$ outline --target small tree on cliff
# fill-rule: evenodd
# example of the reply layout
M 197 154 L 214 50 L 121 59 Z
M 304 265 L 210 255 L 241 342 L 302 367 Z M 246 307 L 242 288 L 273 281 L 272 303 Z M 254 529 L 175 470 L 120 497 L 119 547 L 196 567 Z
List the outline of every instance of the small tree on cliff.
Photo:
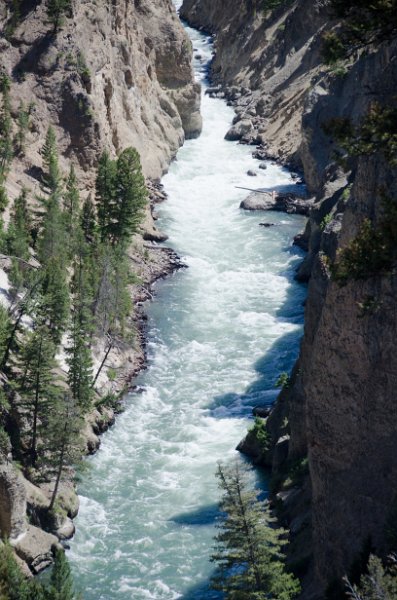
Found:
M 347 596 L 353 600 L 395 600 L 397 597 L 397 561 L 395 557 L 390 557 L 391 564 L 385 568 L 382 563 L 381 559 L 371 554 L 368 564 L 368 573 L 362 576 L 358 586 L 351 584 L 346 578 Z
M 69 13 L 71 9 L 71 0 L 47 0 L 47 13 L 49 20 L 49 22 L 53 24 L 55 33 L 62 25 L 65 14 Z
M 216 545 L 211 560 L 217 564 L 217 571 L 212 581 L 213 587 L 223 592 L 227 600 L 266 600 L 270 599 L 289 600 L 297 595 L 300 589 L 299 583 L 285 568 L 282 548 L 286 543 L 286 532 L 282 529 L 276 529 L 267 504 L 258 500 L 258 493 L 250 488 L 248 480 L 248 470 L 237 461 L 230 467 L 219 465 L 217 473 L 220 488 L 223 492 L 220 508 L 223 514 L 217 526 L 219 531 L 215 539 Z

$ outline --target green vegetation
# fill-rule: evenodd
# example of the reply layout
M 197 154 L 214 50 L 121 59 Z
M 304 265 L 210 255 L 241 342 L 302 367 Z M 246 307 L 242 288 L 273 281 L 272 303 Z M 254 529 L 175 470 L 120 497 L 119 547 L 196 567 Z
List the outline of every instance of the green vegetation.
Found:
M 0 92 L 1 96 L 0 117 L 0 213 L 4 211 L 8 203 L 8 199 L 5 189 L 5 183 L 13 156 L 12 129 L 11 109 L 10 100 L 10 88 L 11 84 L 10 79 L 6 73 L 0 72 Z
M 379 152 L 384 156 L 391 166 L 397 166 L 397 109 L 393 106 L 382 106 L 378 103 L 372 103 L 369 108 L 367 113 L 358 125 L 354 126 L 350 120 L 346 118 L 335 118 L 327 122 L 323 127 L 326 134 L 331 136 L 337 143 L 340 148 L 349 156 L 369 156 Z
M 356 236 L 346 247 L 339 251 L 335 262 L 331 267 L 331 277 L 341 285 L 345 285 L 351 280 L 363 280 L 390 272 L 393 268 L 396 256 L 397 230 L 397 204 L 389 199 L 383 197 L 384 211 L 384 216 L 376 225 L 366 217 L 362 223 Z
M 335 16 L 341 20 L 341 24 L 339 28 L 331 32 L 327 32 L 324 36 L 323 56 L 326 64 L 332 64 L 349 57 L 359 50 L 373 44 L 378 44 L 393 37 L 397 31 L 397 22 L 395 16 L 397 12 L 397 0 L 374 0 L 370 2 L 363 0 L 331 0 L 331 7 L 334 11 Z
M 8 8 L 10 13 L 10 16 L 8 20 L 4 29 L 4 34 L 6 39 L 10 39 L 15 31 L 21 19 L 21 0 L 11 0 Z
M 286 530 L 274 528 L 275 519 L 271 517 L 268 505 L 258 499 L 258 492 L 251 489 L 248 470 L 236 461 L 231 467 L 219 465 L 217 476 L 223 495 L 220 505 L 222 516 L 217 526 L 219 531 L 215 538 L 216 546 L 211 560 L 217 564 L 217 570 L 212 582 L 213 588 L 222 591 L 226 600 L 264 600 L 268 599 L 287 600 L 295 597 L 300 591 L 299 582 L 286 570 L 282 549 L 287 543 Z
M 3 248 L 12 263 L 8 272 L 11 283 L 11 307 L 7 310 L 0 305 L 0 368 L 7 373 L 9 387 L 0 408 L 0 451 L 5 457 L 9 450 L 8 434 L 5 428 L 7 412 L 23 414 L 23 418 L 13 431 L 13 453 L 27 476 L 35 481 L 55 481 L 49 508 L 50 514 L 55 510 L 59 485 L 66 470 L 78 462 L 82 454 L 80 434 L 84 417 L 93 407 L 95 382 L 99 372 L 93 373 L 92 344 L 100 337 L 108 341 L 101 369 L 110 351 L 123 336 L 133 336 L 133 331 L 127 326 L 132 307 L 129 286 L 134 279 L 127 253 L 132 235 L 137 231 L 146 201 L 146 189 L 137 152 L 130 148 L 121 153 L 117 160 L 109 160 L 112 176 L 109 189 L 104 196 L 105 210 L 100 205 L 99 212 L 107 226 L 101 228 L 97 220 L 96 208 L 90 198 L 86 198 L 82 206 L 76 172 L 72 164 L 66 179 L 60 168 L 55 130 L 49 126 L 42 151 L 43 167 L 40 196 L 32 206 L 27 189 L 23 189 L 12 205 L 9 224 L 4 236 Z M 4 78 L 2 112 L 3 142 L 11 131 L 9 104 L 9 80 Z M 62 354 L 68 368 L 65 377 L 57 357 Z M 3 159 L 4 175 L 8 160 Z M 102 168 L 100 163 L 98 171 L 99 182 Z M 19 112 L 27 112 L 22 105 Z M 23 136 L 18 141 L 23 147 Z
M 47 13 L 49 22 L 53 25 L 55 33 L 57 32 L 63 24 L 65 16 L 69 15 L 72 7 L 71 0 L 47 0 Z
M 331 213 L 327 213 L 329 214 L 325 215 L 320 224 L 320 227 L 321 231 L 324 231 L 327 226 L 332 220 L 332 215 Z
M 279 375 L 279 376 L 275 384 L 276 389 L 277 388 L 287 389 L 289 388 L 291 384 L 291 380 L 289 374 L 285 372 L 284 372 Z
M 270 444 L 270 436 L 266 428 L 266 419 L 261 418 L 256 416 L 254 421 L 254 425 L 249 429 L 248 433 L 254 436 L 258 443 L 261 450 L 261 455 L 262 457 L 269 448 Z
M 78 600 L 79 596 L 75 594 L 70 568 L 65 555 L 63 551 L 56 551 L 55 562 L 48 585 L 35 580 L 28 579 L 24 576 L 18 565 L 11 547 L 8 543 L 2 543 L 0 547 L 0 600 Z
M 364 219 L 355 238 L 343 249 L 339 253 L 334 263 L 331 267 L 331 275 L 340 285 L 344 285 L 350 280 L 364 280 L 371 277 L 388 273 L 392 270 L 396 255 L 395 251 L 397 238 L 397 205 L 393 199 L 387 197 L 384 191 L 380 189 L 379 194 L 382 202 L 383 214 L 375 223 L 368 218 Z M 392 106 L 382 106 L 376 103 L 372 103 L 367 113 L 356 126 L 348 118 L 336 118 L 329 121 L 323 126 L 325 133 L 333 137 L 344 154 L 337 158 L 343 165 L 352 157 L 381 155 L 391 167 L 397 166 L 397 110 Z M 342 198 L 346 201 L 350 197 L 351 185 L 344 190 Z
M 397 596 L 397 563 L 395 557 L 389 557 L 389 564 L 385 567 L 380 558 L 371 555 L 368 562 L 368 572 L 362 576 L 358 585 L 351 584 L 348 579 L 345 580 L 348 597 L 354 600 L 394 600 Z

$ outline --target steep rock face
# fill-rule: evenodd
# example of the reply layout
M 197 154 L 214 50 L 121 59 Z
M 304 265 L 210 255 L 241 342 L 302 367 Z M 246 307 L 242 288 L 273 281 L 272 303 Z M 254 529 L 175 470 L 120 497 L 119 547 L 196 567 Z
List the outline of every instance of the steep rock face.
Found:
M 13 75 L 12 100 L 14 111 L 20 101 L 34 104 L 32 119 L 32 133 L 29 137 L 25 159 L 20 166 L 20 177 L 25 180 L 29 165 L 39 165 L 39 153 L 49 123 L 56 127 L 61 153 L 67 160 L 74 159 L 86 173 L 95 165 L 101 151 L 105 148 L 114 154 L 128 146 L 134 146 L 140 153 L 145 176 L 157 178 L 163 173 L 185 138 L 198 135 L 201 128 L 201 118 L 199 113 L 200 89 L 194 82 L 191 64 L 191 45 L 180 24 L 171 0 L 151 0 L 145 3 L 120 0 L 108 3 L 90 1 L 73 2 L 73 17 L 66 19 L 60 31 L 54 34 L 46 16 L 45 3 L 31 2 L 20 23 L 8 41 L 2 37 L 0 44 L 3 68 Z
M 18 473 L 12 465 L 4 461 L 0 465 L 0 533 L 2 538 L 7 537 L 14 541 L 25 533 L 27 528 L 26 515 L 26 495 L 22 477 Z
M 180 16 L 194 25 L 201 26 L 216 34 L 215 43 L 216 52 L 211 70 L 214 82 L 225 85 L 227 95 L 236 106 L 236 121 L 250 119 L 254 131 L 246 140 L 265 144 L 268 154 L 286 162 L 299 163 L 297 151 L 301 143 L 301 123 L 304 106 L 313 80 L 324 70 L 319 57 L 322 32 L 327 21 L 327 9 L 323 4 L 306 0 L 266 13 L 259 6 L 255 12 L 253 2 L 236 0 L 184 0 Z
M 302 166 L 309 189 L 316 197 L 301 243 L 307 244 L 309 252 L 298 274 L 302 280 L 310 280 L 305 315 L 305 329 L 299 358 L 292 375 L 292 386 L 281 394 L 267 423 L 276 449 L 285 436 L 285 424 L 287 419 L 289 435 L 287 459 L 282 465 L 278 451 L 273 454 L 273 467 L 277 473 L 308 456 L 309 480 L 304 483 L 301 494 L 280 493 L 279 500 L 284 504 L 283 515 L 290 524 L 292 537 L 291 561 L 311 557 L 304 583 L 302 599 L 323 599 L 330 584 L 348 571 L 369 543 L 381 556 L 387 549 L 386 530 L 394 510 L 397 494 L 397 460 L 393 445 L 397 432 L 397 415 L 395 403 L 396 353 L 396 276 L 393 272 L 340 286 L 330 276 L 329 265 L 337 255 L 357 234 L 361 223 L 368 217 L 376 227 L 384 213 L 382 189 L 395 201 L 397 194 L 397 172 L 381 154 L 351 160 L 346 173 L 334 162 L 335 141 L 324 133 L 322 125 L 333 117 L 346 117 L 358 123 L 373 101 L 393 105 L 397 87 L 397 43 L 386 43 L 357 56 L 346 72 L 332 73 L 321 65 L 319 53 L 320 39 L 314 31 L 326 27 L 327 13 L 319 3 L 296 2 L 286 8 L 280 8 L 267 20 L 248 12 L 248 3 L 196 0 L 185 0 L 182 15 L 216 33 L 217 53 L 213 65 L 214 80 L 225 82 L 231 98 L 230 85 L 251 87 L 236 101 L 239 113 L 244 102 L 248 112 L 261 106 L 262 98 L 266 106 L 263 140 L 269 150 L 283 160 L 293 158 Z M 271 36 L 269 25 L 279 23 L 282 18 L 284 26 Z M 241 55 L 237 53 L 238 39 L 241 45 Z

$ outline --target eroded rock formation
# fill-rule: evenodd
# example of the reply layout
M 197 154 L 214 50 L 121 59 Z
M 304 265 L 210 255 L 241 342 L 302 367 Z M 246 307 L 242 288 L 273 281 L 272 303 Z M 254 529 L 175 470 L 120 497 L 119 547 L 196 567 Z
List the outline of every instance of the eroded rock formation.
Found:
M 397 458 L 394 447 L 397 434 L 397 416 L 395 399 L 396 357 L 396 277 L 393 269 L 386 274 L 378 273 L 342 286 L 331 277 L 330 267 L 339 253 L 357 234 L 365 218 L 376 228 L 384 217 L 384 194 L 394 201 L 397 196 L 397 170 L 380 152 L 350 160 L 345 171 L 336 163 L 333 151 L 338 147 L 332 136 L 323 132 L 323 125 L 333 118 L 346 118 L 357 124 L 375 101 L 391 106 L 397 89 L 397 46 L 393 39 L 358 53 L 346 68 L 338 71 L 325 67 L 321 57 L 321 32 L 332 25 L 324 2 L 298 1 L 278 8 L 270 15 L 253 12 L 253 2 L 185 0 L 182 13 L 189 21 L 215 33 L 217 54 L 211 67 L 215 82 L 223 84 L 237 111 L 237 120 L 249 117 L 255 132 L 248 141 L 263 142 L 269 154 L 302 167 L 310 193 L 316 197 L 305 233 L 298 241 L 310 250 L 297 276 L 304 281 L 310 280 L 305 316 L 305 327 L 301 350 L 289 387 L 282 392 L 268 420 L 273 452 L 265 456 L 280 480 L 292 466 L 308 464 L 308 473 L 278 494 L 282 517 L 291 527 L 290 560 L 297 565 L 304 582 L 302 598 L 319 599 L 330 593 L 334 582 L 350 570 L 368 548 L 384 556 L 388 549 L 386 532 L 395 508 L 397 492 Z M 244 449 L 258 457 L 258 448 L 249 436 Z

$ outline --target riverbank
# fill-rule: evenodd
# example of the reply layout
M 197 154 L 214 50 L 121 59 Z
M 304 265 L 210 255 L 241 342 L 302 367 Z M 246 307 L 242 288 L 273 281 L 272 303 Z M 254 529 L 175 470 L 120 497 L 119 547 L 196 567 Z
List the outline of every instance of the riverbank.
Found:
M 79 485 L 81 508 L 76 522 L 77 528 L 68 553 L 77 585 L 84 590 L 87 600 L 97 600 L 98 589 L 106 590 L 106 600 L 192 598 L 216 598 L 218 594 L 209 588 L 211 565 L 209 561 L 219 496 L 214 475 L 217 459 L 227 460 L 236 456 L 234 448 L 252 418 L 252 407 L 258 403 L 267 405 L 275 399 L 275 374 L 289 368 L 296 356 L 302 324 L 302 304 L 306 291 L 293 280 L 302 252 L 291 245 L 295 235 L 304 224 L 304 217 L 272 212 L 275 227 L 260 227 L 264 213 L 245 212 L 239 208 L 251 179 L 247 172 L 257 168 L 249 147 L 223 139 L 233 117 L 233 110 L 221 99 L 202 94 L 203 132 L 198 139 L 186 142 L 163 181 L 169 199 L 158 207 L 158 224 L 169 237 L 168 242 L 190 267 L 156 284 L 156 300 L 148 306 L 148 368 L 137 377 L 139 392 L 130 394 L 124 414 L 104 436 L 100 451 L 89 459 L 90 469 Z M 213 47 L 209 39 L 196 31 L 189 30 L 195 54 L 196 75 L 207 87 L 206 74 Z M 288 171 L 268 162 L 268 168 L 259 170 L 255 182 L 260 187 L 288 186 L 294 183 Z

